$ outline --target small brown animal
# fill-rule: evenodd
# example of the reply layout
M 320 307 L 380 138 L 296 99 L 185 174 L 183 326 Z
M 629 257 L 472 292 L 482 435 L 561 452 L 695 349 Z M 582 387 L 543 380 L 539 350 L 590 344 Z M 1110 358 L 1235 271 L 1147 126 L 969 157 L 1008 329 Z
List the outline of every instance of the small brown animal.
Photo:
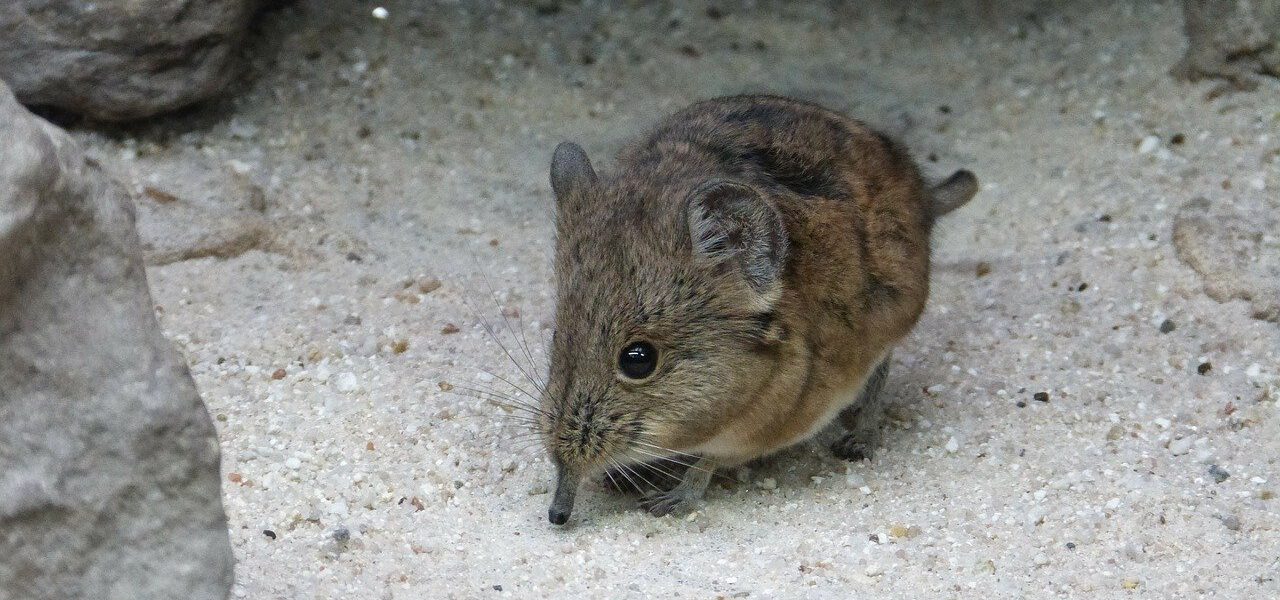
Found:
M 879 399 L 893 346 L 908 333 L 925 307 L 929 281 L 929 235 L 935 218 L 966 203 L 978 190 L 977 178 L 964 169 L 930 188 L 903 147 L 859 122 L 811 103 L 755 94 L 700 102 L 662 121 L 650 135 L 620 152 L 614 176 L 598 176 L 581 147 L 567 141 L 556 148 L 549 173 L 557 204 L 555 265 L 558 296 L 548 384 L 540 401 L 539 426 L 559 476 L 548 519 L 557 525 L 567 522 L 579 484 L 586 476 L 610 469 L 628 479 L 647 463 L 656 475 L 679 462 L 688 465 L 676 486 L 643 496 L 641 506 L 660 516 L 701 497 L 715 468 L 736 465 L 808 439 L 838 416 L 848 431 L 832 450 L 847 459 L 870 458 L 882 408 Z

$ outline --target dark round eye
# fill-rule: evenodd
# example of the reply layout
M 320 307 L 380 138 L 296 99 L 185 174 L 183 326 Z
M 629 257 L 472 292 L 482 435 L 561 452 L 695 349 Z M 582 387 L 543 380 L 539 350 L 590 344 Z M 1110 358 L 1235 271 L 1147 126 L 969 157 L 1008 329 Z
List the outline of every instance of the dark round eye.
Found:
M 648 342 L 640 341 L 629 344 L 623 349 L 618 360 L 619 369 L 628 379 L 643 379 L 653 373 L 657 364 L 658 353 L 655 347 Z

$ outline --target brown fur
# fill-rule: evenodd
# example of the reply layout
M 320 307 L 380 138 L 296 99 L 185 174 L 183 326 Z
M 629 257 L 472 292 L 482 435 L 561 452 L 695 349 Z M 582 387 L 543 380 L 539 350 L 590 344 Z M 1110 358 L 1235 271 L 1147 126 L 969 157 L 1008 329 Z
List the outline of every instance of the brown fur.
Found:
M 739 96 L 700 102 L 662 121 L 650 135 L 622 150 L 613 176 L 598 177 L 579 148 L 566 144 L 556 151 L 552 179 L 558 202 L 556 260 L 558 299 L 549 378 L 541 425 L 564 488 L 590 473 L 665 456 L 702 456 L 701 470 L 744 462 L 803 440 L 856 400 L 869 375 L 918 320 L 928 297 L 929 235 L 936 209 L 931 196 L 949 192 L 949 211 L 977 191 L 973 177 L 932 194 L 905 149 L 859 122 L 813 104 L 771 96 Z M 620 350 L 637 339 L 656 346 L 660 359 L 654 375 L 635 383 L 618 374 Z M 565 519 L 572 504 L 572 488 L 556 494 Z M 666 512 L 686 498 L 681 496 L 654 512 Z

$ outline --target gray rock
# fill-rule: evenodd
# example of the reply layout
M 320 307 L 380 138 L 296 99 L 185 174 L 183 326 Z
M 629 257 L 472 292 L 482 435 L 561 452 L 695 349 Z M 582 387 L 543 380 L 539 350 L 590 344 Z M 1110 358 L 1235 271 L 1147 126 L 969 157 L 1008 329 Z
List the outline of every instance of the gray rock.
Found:
M 238 74 L 234 52 L 243 39 L 247 23 L 260 0 L 8 0 L 0 3 L 0 80 L 5 81 L 24 104 L 53 106 L 99 119 L 115 121 L 137 119 L 186 106 L 220 93 Z
M 1173 69 L 1174 74 L 1185 79 L 1218 78 L 1227 79 L 1240 88 L 1249 89 L 1256 87 L 1256 77 L 1261 74 L 1280 77 L 1280 0 L 1184 0 L 1185 31 L 1188 39 L 1188 48 L 1183 58 Z
M 1280 222 L 1274 210 L 1262 207 L 1256 209 L 1225 203 L 1213 206 L 1203 197 L 1189 202 L 1178 211 L 1173 228 L 1173 240 L 1178 258 L 1197 272 L 1204 282 L 1206 294 L 1220 302 L 1243 300 L 1250 303 L 1252 317 L 1280 324 L 1280 248 L 1273 235 L 1280 230 Z
M 184 362 L 163 336 L 154 315 L 133 220 L 133 208 L 124 190 L 84 156 L 70 136 L 20 107 L 6 86 L 0 88 L 0 211 L 0 437 L 0 597 L 32 600 L 93 598 L 222 600 L 232 582 L 232 556 L 220 498 L 219 450 L 212 425 Z

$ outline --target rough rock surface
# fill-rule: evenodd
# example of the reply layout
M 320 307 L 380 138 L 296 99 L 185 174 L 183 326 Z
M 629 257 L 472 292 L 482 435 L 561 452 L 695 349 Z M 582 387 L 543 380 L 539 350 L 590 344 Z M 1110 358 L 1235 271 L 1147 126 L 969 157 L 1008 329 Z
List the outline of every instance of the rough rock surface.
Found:
M 1183 58 L 1174 69 L 1175 74 L 1185 79 L 1218 78 L 1226 79 L 1240 87 L 1250 89 L 1256 86 L 1255 78 L 1262 73 L 1280 78 L 1280 0 L 1184 0 L 1185 31 L 1188 39 L 1188 48 Z
M 1205 280 L 1205 292 L 1212 298 L 1220 302 L 1243 300 L 1250 302 L 1252 317 L 1280 323 L 1280 235 L 1280 223 L 1273 212 L 1240 210 L 1229 205 L 1214 207 L 1205 198 L 1196 198 L 1180 210 L 1174 222 L 1173 239 L 1179 258 L 1193 268 Z
M 0 78 L 9 84 L 23 104 L 48 105 L 104 120 L 125 120 L 141 118 L 189 105 L 219 93 L 237 75 L 233 53 L 258 2 L 254 0 L 12 0 L 0 4 Z
M 231 585 L 232 559 L 218 482 L 219 457 L 213 427 L 185 363 L 162 334 L 155 320 L 129 201 L 123 189 L 100 170 L 66 134 L 20 107 L 7 87 L 0 89 L 0 208 L 0 422 L 0 598 L 222 599 Z

